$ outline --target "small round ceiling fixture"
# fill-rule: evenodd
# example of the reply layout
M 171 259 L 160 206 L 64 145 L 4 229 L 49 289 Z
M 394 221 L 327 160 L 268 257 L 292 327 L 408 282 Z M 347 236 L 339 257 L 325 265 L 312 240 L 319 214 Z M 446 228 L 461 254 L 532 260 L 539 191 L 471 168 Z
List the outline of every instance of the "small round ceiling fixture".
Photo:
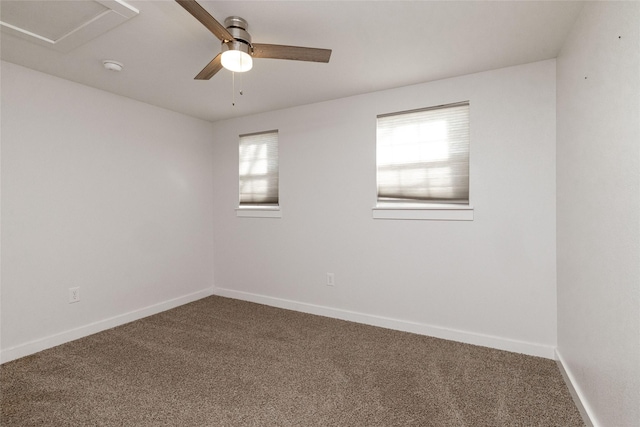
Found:
M 103 63 L 104 68 L 110 71 L 118 72 L 122 71 L 123 67 L 123 64 L 119 62 L 112 60 L 104 60 Z

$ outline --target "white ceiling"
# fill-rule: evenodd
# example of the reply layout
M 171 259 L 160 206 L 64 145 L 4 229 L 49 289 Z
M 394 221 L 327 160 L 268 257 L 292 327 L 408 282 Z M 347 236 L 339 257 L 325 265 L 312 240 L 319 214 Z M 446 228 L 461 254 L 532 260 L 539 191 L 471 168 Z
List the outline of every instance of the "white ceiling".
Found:
M 552 58 L 556 57 L 582 6 L 582 2 L 554 1 L 275 1 L 200 1 L 201 5 L 222 23 L 227 16 L 238 15 L 246 19 L 254 42 L 328 48 L 333 50 L 329 64 L 265 59 L 255 59 L 253 70 L 241 75 L 236 73 L 236 91 L 243 90 L 243 95 L 236 95 L 236 106 L 232 107 L 232 73 L 224 69 L 207 82 L 192 79 L 220 50 L 220 41 L 173 0 L 156 1 L 126 1 L 141 12 L 117 27 L 66 53 L 2 32 L 0 57 L 4 60 L 83 84 L 211 121 L 300 105 Z M 101 64 L 105 58 L 125 63 L 121 73 L 107 72 Z M 2 0 L 0 4 L 0 21 L 3 5 L 10 2 Z

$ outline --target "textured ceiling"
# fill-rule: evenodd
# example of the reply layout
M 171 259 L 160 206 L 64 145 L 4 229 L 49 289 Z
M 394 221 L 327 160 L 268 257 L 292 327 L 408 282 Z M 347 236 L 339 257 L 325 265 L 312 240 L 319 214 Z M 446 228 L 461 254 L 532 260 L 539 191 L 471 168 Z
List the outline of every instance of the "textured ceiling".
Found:
M 66 79 L 211 121 L 300 105 L 552 58 L 556 57 L 582 6 L 581 2 L 561 1 L 499 2 L 473 1 L 201 1 L 202 6 L 222 23 L 227 16 L 238 15 L 246 19 L 254 42 L 305 46 L 333 49 L 331 61 L 327 64 L 265 59 L 255 59 L 253 71 L 235 75 L 236 105 L 232 106 L 232 73 L 224 69 L 208 81 L 196 81 L 192 78 L 220 51 L 220 42 L 194 18 L 172 0 L 156 1 L 128 1 L 141 13 L 118 26 L 65 54 L 2 32 L 0 57 L 5 60 Z M 112 59 L 125 64 L 121 73 L 107 72 L 102 66 L 103 59 Z M 6 1 L 0 1 L 0 20 L 4 9 Z M 39 18 L 31 11 L 34 22 Z

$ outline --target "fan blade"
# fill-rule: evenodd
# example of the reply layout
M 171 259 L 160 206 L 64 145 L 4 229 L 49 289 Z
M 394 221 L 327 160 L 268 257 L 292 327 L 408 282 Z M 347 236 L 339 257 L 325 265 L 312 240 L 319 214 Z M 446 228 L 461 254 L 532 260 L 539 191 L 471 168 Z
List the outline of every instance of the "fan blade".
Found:
M 222 41 L 230 41 L 235 40 L 234 38 L 225 27 L 221 24 L 200 5 L 194 0 L 176 0 L 182 7 L 199 21 L 219 39 Z
M 194 78 L 200 80 L 208 80 L 216 74 L 222 68 L 221 59 L 221 54 L 218 54 L 210 63 L 206 65 L 204 69 Z
M 302 47 L 281 45 L 265 44 L 253 44 L 253 58 L 267 58 L 306 61 L 328 63 L 332 52 L 332 49 L 325 49 Z

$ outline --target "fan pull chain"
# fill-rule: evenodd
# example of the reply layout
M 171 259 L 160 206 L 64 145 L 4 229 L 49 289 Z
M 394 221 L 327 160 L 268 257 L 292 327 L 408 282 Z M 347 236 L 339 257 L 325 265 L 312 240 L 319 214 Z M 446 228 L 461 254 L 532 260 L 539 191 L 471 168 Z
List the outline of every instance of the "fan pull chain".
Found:
M 232 107 L 235 107 L 235 72 L 232 72 Z M 240 88 L 239 93 L 242 97 L 243 93 L 243 89 L 242 88 L 243 84 L 242 73 L 240 75 Z

